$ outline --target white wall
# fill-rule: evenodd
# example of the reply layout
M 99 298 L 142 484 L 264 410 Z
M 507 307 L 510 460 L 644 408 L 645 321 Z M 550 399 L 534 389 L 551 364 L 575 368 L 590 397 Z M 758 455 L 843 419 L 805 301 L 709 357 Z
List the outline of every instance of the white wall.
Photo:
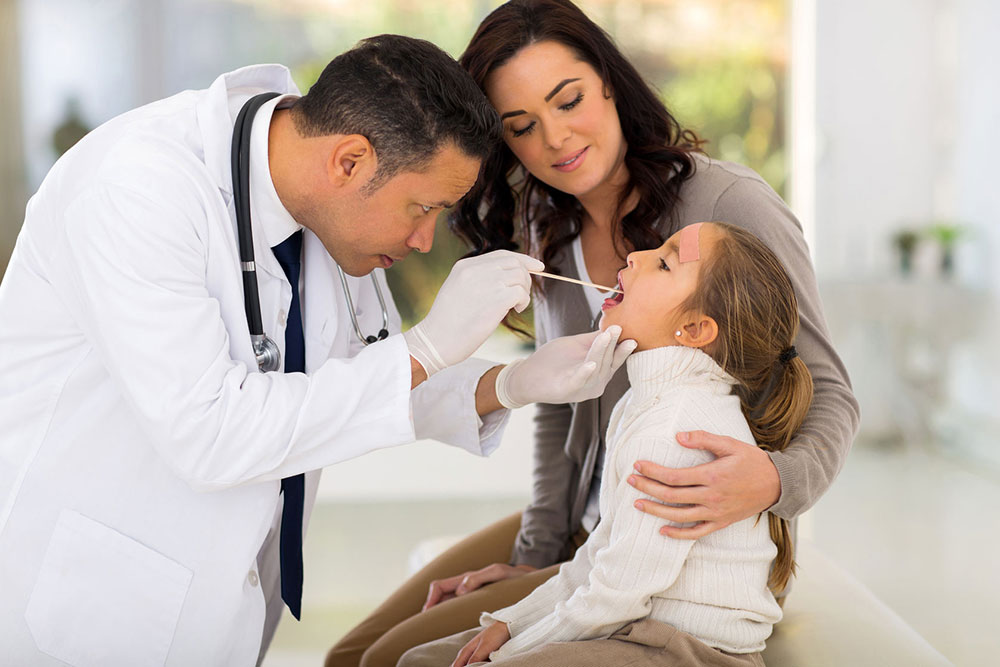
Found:
M 1000 126 L 1000 74 L 996 68 L 1000 58 L 1000 4 L 994 0 L 966 0 L 957 4 L 953 18 L 955 55 L 951 74 L 954 78 L 954 122 L 946 126 L 945 132 L 954 138 L 955 146 L 951 169 L 954 176 L 954 210 L 957 218 L 976 224 L 975 235 L 964 248 L 962 268 L 970 274 L 984 276 L 995 292 L 1000 294 L 1000 262 L 995 260 L 1000 251 Z
M 1000 289 L 1000 267 L 988 259 L 1000 246 L 996 222 L 1000 213 L 1000 194 L 993 183 L 1000 140 L 1000 88 L 993 63 L 1000 61 L 1000 5 L 992 0 L 840 0 L 836 2 L 816 2 L 815 67 L 815 257 L 820 278 L 869 277 L 889 274 L 895 267 L 890 235 L 903 226 L 922 226 L 941 219 L 957 221 L 976 230 L 960 248 L 959 274 L 964 284 Z
M 969 423 L 973 417 L 982 419 L 974 438 L 989 443 L 997 437 L 1000 420 L 991 416 L 1000 400 L 1000 358 L 989 323 L 996 322 L 1000 288 L 1000 188 L 997 183 L 1000 148 L 1000 83 L 994 63 L 1000 62 L 1000 4 L 992 0 L 840 0 L 795 0 L 796 7 L 815 8 L 814 129 L 815 152 L 792 177 L 813 179 L 814 255 L 831 325 L 862 404 L 862 433 L 878 437 L 895 432 L 911 441 L 919 422 Z M 890 236 L 901 227 L 924 227 L 937 220 L 955 221 L 969 230 L 958 246 L 956 279 L 946 284 L 937 274 L 935 244 L 924 242 L 918 280 L 900 281 Z M 800 132 L 809 132 L 809 121 L 797 125 Z M 809 99 L 798 106 L 809 111 Z

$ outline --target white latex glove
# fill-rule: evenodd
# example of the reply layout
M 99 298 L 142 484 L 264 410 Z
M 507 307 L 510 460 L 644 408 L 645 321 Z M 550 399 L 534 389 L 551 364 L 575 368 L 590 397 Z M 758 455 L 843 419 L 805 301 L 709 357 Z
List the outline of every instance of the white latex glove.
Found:
M 528 270 L 542 271 L 544 267 L 543 263 L 527 255 L 504 250 L 499 250 L 458 261 L 441 287 L 427 316 L 404 334 L 410 353 L 425 369 L 429 377 L 435 373 L 468 358 L 491 334 L 512 308 L 521 313 L 530 303 L 531 277 Z
M 518 408 L 528 403 L 567 403 L 588 400 L 600 396 L 613 375 L 638 345 L 633 339 L 617 342 L 622 330 L 619 326 L 613 325 L 603 332 L 595 332 L 559 338 L 547 342 L 527 358 L 515 361 L 501 370 L 496 379 L 496 394 L 501 404 L 510 409 Z

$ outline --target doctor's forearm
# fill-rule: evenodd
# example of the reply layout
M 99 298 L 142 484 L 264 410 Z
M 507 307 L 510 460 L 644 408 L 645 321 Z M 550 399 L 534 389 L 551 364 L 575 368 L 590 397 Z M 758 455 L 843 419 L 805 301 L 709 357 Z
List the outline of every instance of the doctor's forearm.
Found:
M 495 388 L 497 375 L 504 366 L 500 365 L 493 367 L 482 375 L 477 386 L 475 397 L 477 415 L 482 416 L 503 408 L 497 397 Z

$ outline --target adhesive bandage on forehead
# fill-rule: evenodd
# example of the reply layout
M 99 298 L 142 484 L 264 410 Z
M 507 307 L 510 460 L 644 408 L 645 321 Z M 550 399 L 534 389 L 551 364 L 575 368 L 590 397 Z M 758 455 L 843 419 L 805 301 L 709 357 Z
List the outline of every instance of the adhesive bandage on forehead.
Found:
M 683 228 L 679 234 L 679 241 L 678 258 L 680 263 L 700 260 L 700 249 L 699 245 L 701 228 L 704 223 L 696 223 Z

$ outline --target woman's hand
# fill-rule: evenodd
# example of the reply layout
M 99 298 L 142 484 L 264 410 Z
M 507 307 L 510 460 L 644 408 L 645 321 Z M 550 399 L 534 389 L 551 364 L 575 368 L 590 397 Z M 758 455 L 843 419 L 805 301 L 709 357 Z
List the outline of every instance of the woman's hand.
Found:
M 451 667 L 465 667 L 472 663 L 488 661 L 490 654 L 505 644 L 510 638 L 509 630 L 507 624 L 500 622 L 495 622 L 480 632 L 461 649 Z
M 693 431 L 689 433 L 678 433 L 677 440 L 683 446 L 710 451 L 718 458 L 710 462 L 689 468 L 668 468 L 646 461 L 639 461 L 634 464 L 638 474 L 630 475 L 627 481 L 637 489 L 665 503 L 682 504 L 686 506 L 676 507 L 649 500 L 640 500 L 635 503 L 637 509 L 660 518 L 679 523 L 692 523 L 696 525 L 685 527 L 668 525 L 660 529 L 661 534 L 680 539 L 695 539 L 766 510 L 777 502 L 781 494 L 781 482 L 777 470 L 767 453 L 758 447 L 727 437 L 710 434 L 702 431 Z
M 531 566 L 525 565 L 512 566 L 507 564 L 496 563 L 479 570 L 471 571 L 445 579 L 431 581 L 427 598 L 422 610 L 425 611 L 443 601 L 469 593 L 485 585 L 499 581 L 518 577 L 538 569 Z

